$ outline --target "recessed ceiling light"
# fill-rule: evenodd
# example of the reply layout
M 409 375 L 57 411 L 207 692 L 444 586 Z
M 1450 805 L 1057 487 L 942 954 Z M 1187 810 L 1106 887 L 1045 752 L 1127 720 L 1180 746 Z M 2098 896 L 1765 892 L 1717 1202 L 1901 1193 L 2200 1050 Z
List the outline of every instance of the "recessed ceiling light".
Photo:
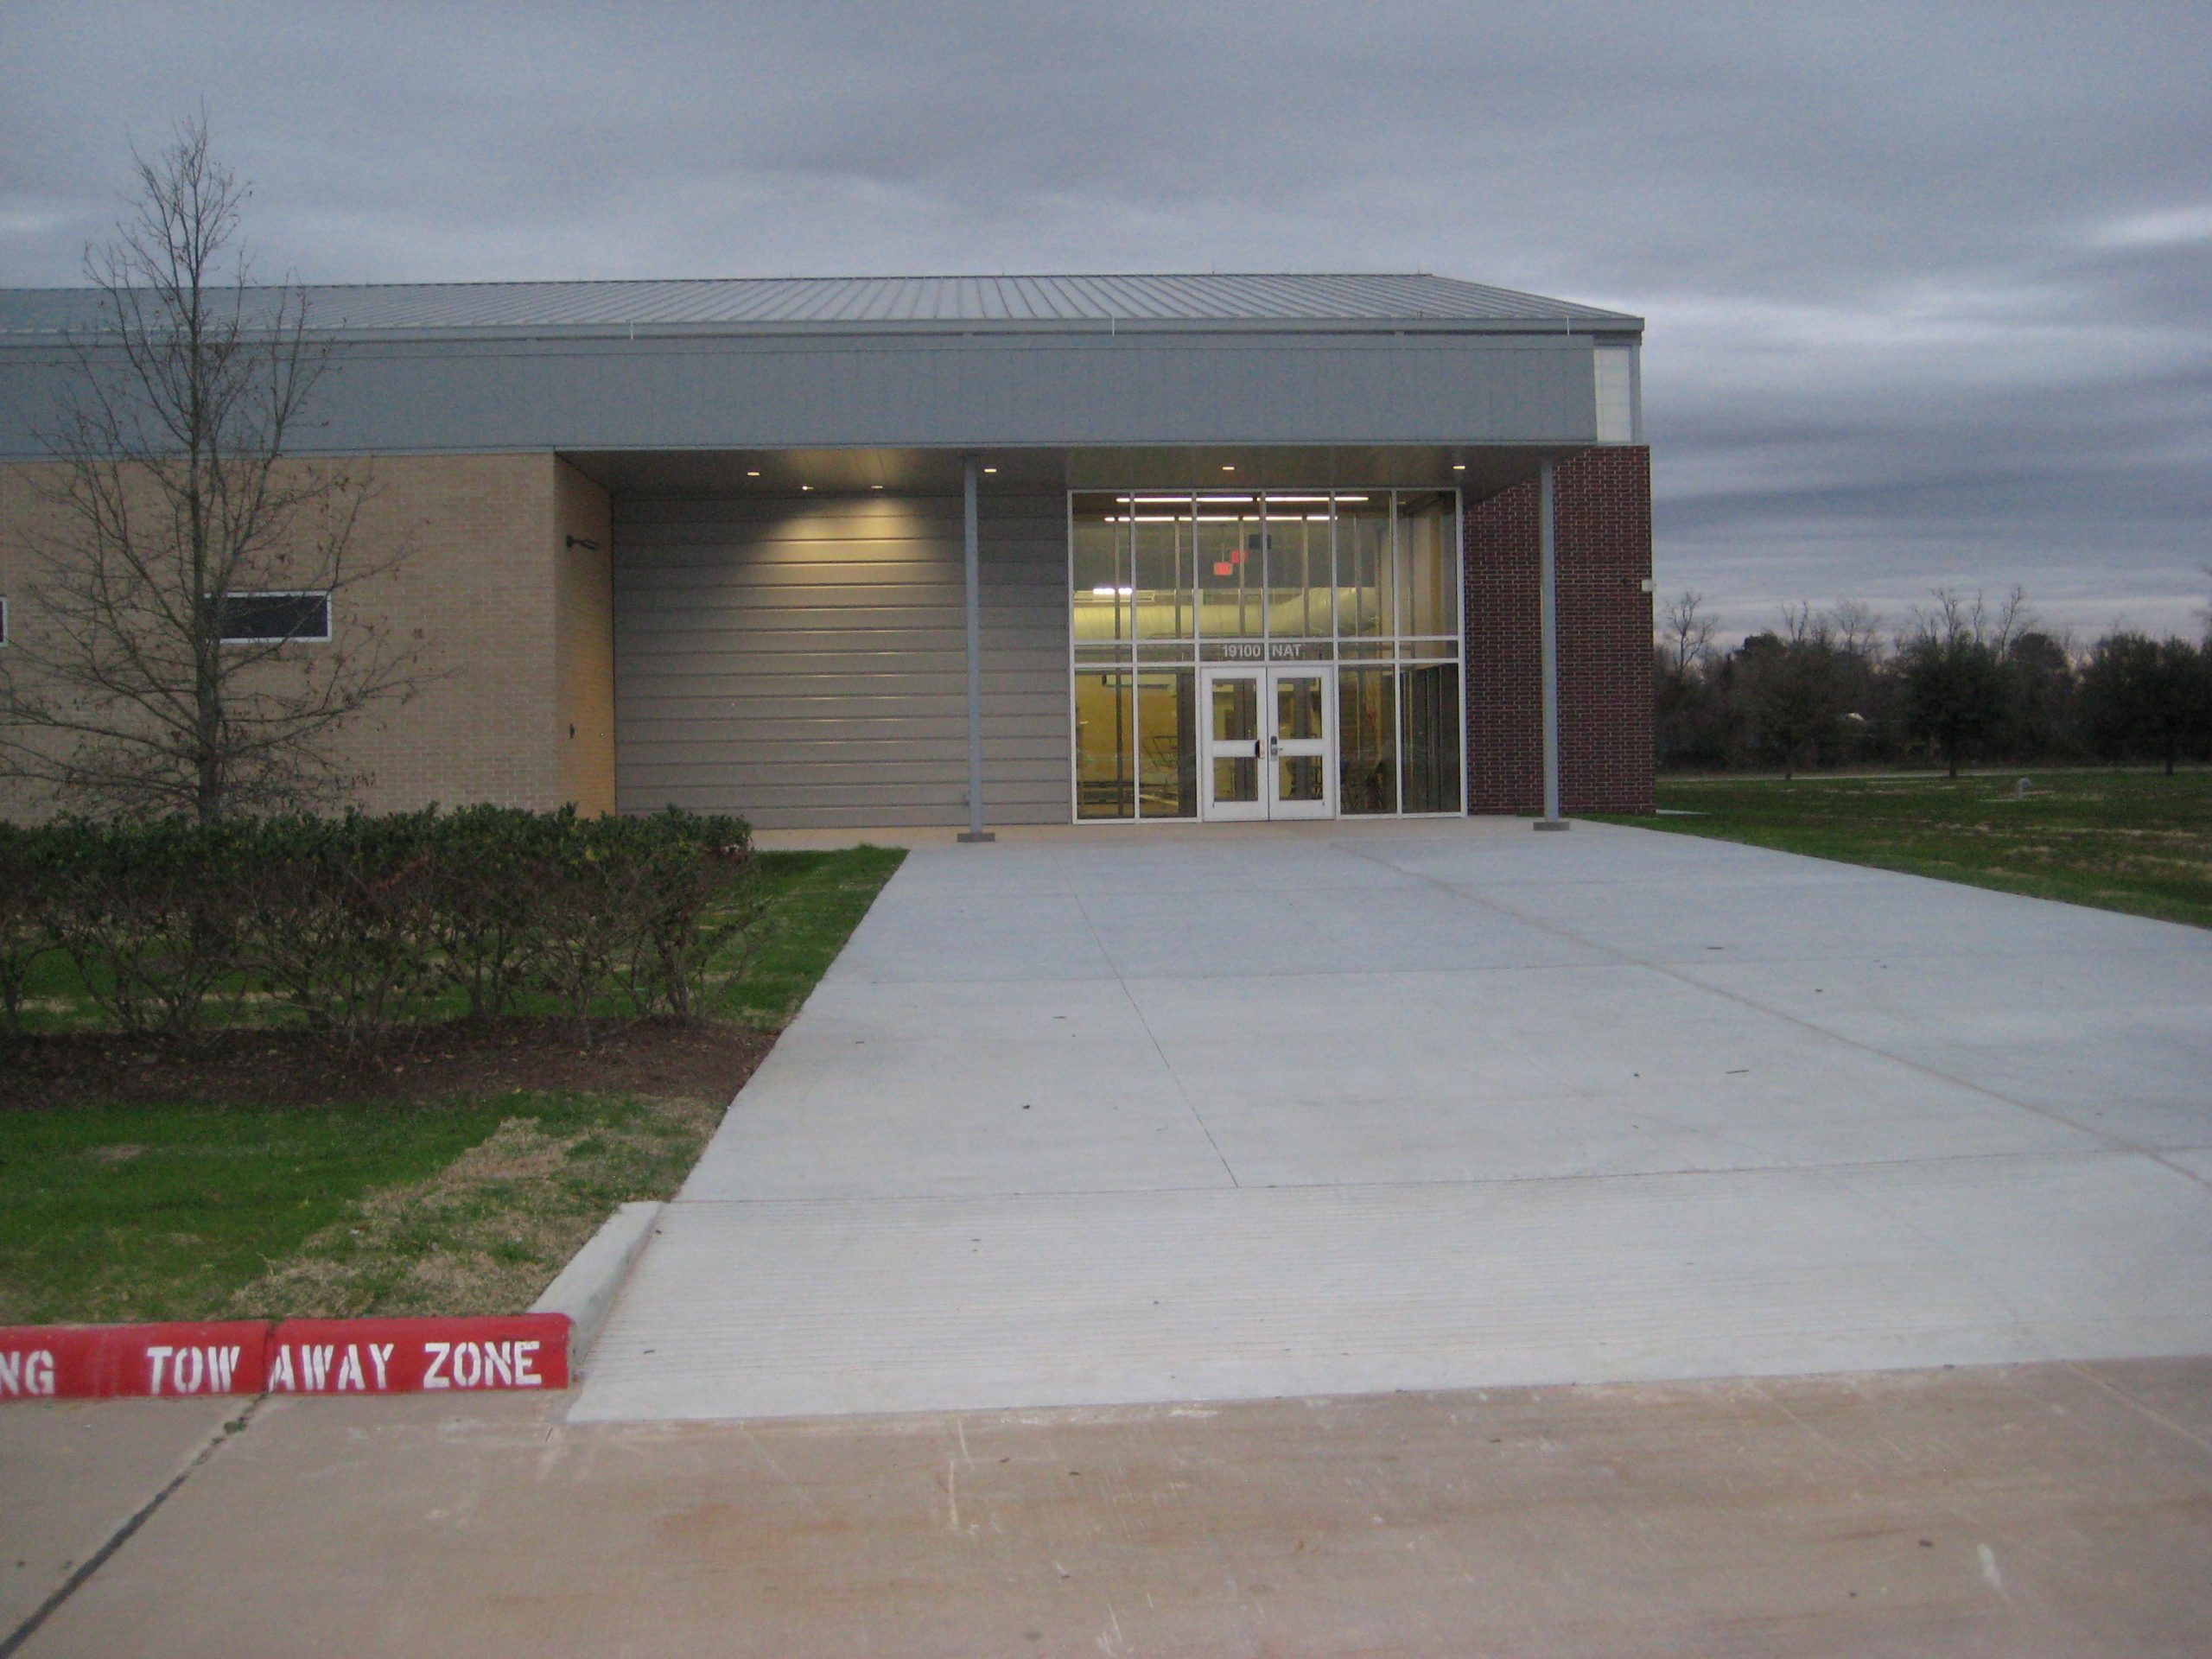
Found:
M 982 469 L 984 474 L 995 474 L 999 469 L 995 467 L 986 467 Z
M 1232 464 L 1223 464 L 1221 470 L 1232 473 L 1236 470 L 1236 467 Z
M 803 492 L 810 492 L 813 486 L 807 484 L 804 484 L 800 486 Z
M 746 475 L 751 478 L 757 478 L 762 475 L 758 469 L 748 469 Z
M 882 490 L 885 486 L 880 483 L 870 486 L 872 490 L 879 492 Z
M 1453 463 L 1452 468 L 1454 472 L 1463 472 L 1466 470 L 1466 465 L 1463 463 Z

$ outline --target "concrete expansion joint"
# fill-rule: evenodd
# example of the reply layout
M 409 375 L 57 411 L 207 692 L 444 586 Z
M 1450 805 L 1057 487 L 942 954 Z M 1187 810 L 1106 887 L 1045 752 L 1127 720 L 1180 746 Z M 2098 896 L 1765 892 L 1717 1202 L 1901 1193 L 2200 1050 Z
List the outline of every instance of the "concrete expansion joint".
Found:
M 193 1458 L 79 1565 L 56 1589 L 0 1642 L 0 1659 L 10 1659 L 86 1584 L 90 1581 L 156 1511 L 226 1445 L 245 1433 L 269 1396 L 265 1394 L 251 1398 L 237 1415 L 224 1421 Z
M 1458 1190 L 1512 1189 L 1582 1184 L 1630 1184 L 1768 1176 L 1782 1178 L 1935 1166 L 2065 1162 L 2140 1157 L 2207 1184 L 2157 1154 L 2111 1146 L 2067 1148 L 1918 1154 L 1904 1157 L 1801 1160 L 1786 1163 L 1722 1162 L 1648 1169 L 1590 1169 L 1517 1175 L 1260 1181 L 1166 1185 L 1145 1185 L 991 1189 L 953 1193 L 855 1192 L 810 1196 L 698 1198 L 670 1201 L 687 1211 L 821 1211 L 828 1207 L 901 1209 L 952 1208 L 979 1205 L 1032 1204 L 1046 1207 L 1082 1199 L 1193 1198 L 1231 1201 L 1291 1193 L 1440 1192 Z

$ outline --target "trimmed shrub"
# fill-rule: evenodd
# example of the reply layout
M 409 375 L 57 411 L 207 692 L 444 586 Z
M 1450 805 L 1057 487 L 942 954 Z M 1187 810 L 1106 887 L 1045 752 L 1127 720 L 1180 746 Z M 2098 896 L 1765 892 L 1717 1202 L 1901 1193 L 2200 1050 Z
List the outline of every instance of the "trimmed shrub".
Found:
M 246 956 L 240 880 L 245 870 L 240 828 L 233 823 L 202 824 L 180 817 L 143 822 L 66 821 L 25 833 L 34 881 L 43 890 L 42 920 L 49 938 L 73 963 L 87 994 L 121 1031 L 179 1033 L 202 1023 L 212 999 L 233 999 Z
M 29 963 L 51 944 L 68 955 L 96 1002 L 120 1030 L 184 1032 L 251 995 L 353 1042 L 431 1012 L 442 998 L 458 998 L 474 1018 L 514 1012 L 525 996 L 547 995 L 579 1020 L 595 1012 L 690 1015 L 703 1011 L 708 963 L 738 957 L 760 914 L 744 821 L 670 811 L 639 819 L 478 807 L 451 814 L 280 817 L 204 825 L 180 819 L 141 823 L 72 821 L 0 835 L 0 1018 L 15 1027 Z
M 0 822 L 0 1044 L 10 1041 L 20 1034 L 22 1009 L 33 963 L 51 947 L 44 925 L 45 890 L 36 874 L 24 831 Z
M 276 1001 L 315 1027 L 357 1040 L 410 1016 L 436 988 L 436 845 L 433 812 L 392 817 L 282 817 L 253 823 L 244 837 L 238 884 L 248 896 L 244 931 L 249 953 L 243 964 Z

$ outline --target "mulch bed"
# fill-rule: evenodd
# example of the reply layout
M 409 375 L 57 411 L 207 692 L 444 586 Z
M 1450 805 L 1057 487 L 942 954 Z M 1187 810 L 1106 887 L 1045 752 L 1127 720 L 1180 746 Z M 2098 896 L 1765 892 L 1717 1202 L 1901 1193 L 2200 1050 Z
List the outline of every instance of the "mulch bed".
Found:
M 580 1022 L 564 1018 L 517 1018 L 404 1029 L 371 1046 L 350 1050 L 314 1033 L 296 1030 L 231 1029 L 199 1033 L 188 1041 L 107 1033 L 53 1033 L 30 1036 L 0 1053 L 0 1110 L 35 1109 L 78 1103 L 193 1100 L 267 1105 L 419 1101 L 527 1090 L 570 1090 L 693 1099 L 725 1105 L 773 1045 L 773 1034 L 719 1022 L 663 1020 Z

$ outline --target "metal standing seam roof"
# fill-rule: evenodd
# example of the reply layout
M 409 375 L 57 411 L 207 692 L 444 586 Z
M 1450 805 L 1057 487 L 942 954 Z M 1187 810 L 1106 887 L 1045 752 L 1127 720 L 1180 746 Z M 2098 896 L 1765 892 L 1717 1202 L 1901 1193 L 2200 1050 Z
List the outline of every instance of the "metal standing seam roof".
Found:
M 1382 328 L 1407 326 L 1512 330 L 1580 326 L 1639 330 L 1642 319 L 1619 312 L 1434 275 L 1412 273 L 892 276 L 484 283 L 308 286 L 309 319 L 332 332 L 599 332 L 617 329 L 817 333 L 972 326 L 989 329 L 1080 326 L 1147 327 L 1262 327 Z M 101 313 L 98 290 L 79 288 L 0 289 L 0 339 L 98 328 Z

